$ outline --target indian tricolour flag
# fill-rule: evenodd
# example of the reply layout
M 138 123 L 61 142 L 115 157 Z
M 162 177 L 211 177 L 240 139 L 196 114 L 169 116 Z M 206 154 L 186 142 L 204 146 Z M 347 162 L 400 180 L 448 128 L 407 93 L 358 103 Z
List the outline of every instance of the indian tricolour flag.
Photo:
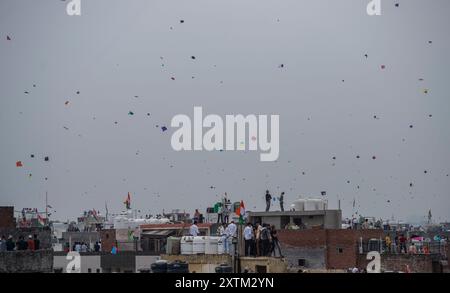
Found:
M 237 214 L 239 217 L 239 222 L 242 226 L 245 222 L 245 212 L 246 214 L 244 203 L 242 199 L 240 205 L 240 206 L 238 210 L 237 209 Z
M 37 216 L 38 224 L 41 226 L 45 226 L 45 220 L 38 212 Z

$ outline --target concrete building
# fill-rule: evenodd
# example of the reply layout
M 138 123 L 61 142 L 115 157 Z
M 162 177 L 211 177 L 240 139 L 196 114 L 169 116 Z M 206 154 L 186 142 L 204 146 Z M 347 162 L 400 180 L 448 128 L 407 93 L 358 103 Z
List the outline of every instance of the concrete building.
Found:
M 11 229 L 16 227 L 16 222 L 14 216 L 14 207 L 10 206 L 12 207 L 1 206 L 3 207 L 0 207 L 0 228 L 2 228 Z
M 64 249 L 72 248 L 73 246 L 76 242 L 83 243 L 83 242 L 87 244 L 90 249 L 93 249 L 96 242 L 100 241 L 100 233 L 98 232 L 63 232 L 62 234 L 62 238 L 60 241 Z
M 126 252 L 121 252 L 115 255 L 108 253 L 80 253 L 80 267 L 81 273 L 138 273 L 142 270 L 149 270 L 152 263 L 153 263 L 160 259 L 160 256 L 141 252 L 137 252 L 125 251 Z M 53 259 L 53 266 L 55 270 L 65 273 L 68 265 L 72 259 L 67 259 L 67 253 L 55 252 Z
M 169 261 L 169 262 L 180 261 L 188 263 L 189 267 L 189 272 L 204 273 L 215 273 L 215 268 L 223 264 L 232 266 L 233 258 L 229 255 L 221 254 L 223 255 L 161 255 L 161 259 Z M 283 273 L 287 272 L 287 263 L 284 259 L 269 257 L 239 257 L 239 268 L 242 273 L 246 267 L 250 272 L 259 273 Z
M 260 223 L 264 223 L 274 225 L 277 230 L 284 229 L 289 226 L 293 226 L 297 229 L 309 229 L 315 227 L 319 227 L 323 229 L 341 229 L 342 215 L 341 210 L 309 210 L 307 211 L 287 211 L 283 212 L 279 211 L 267 212 L 249 212 L 248 220 L 253 224 Z

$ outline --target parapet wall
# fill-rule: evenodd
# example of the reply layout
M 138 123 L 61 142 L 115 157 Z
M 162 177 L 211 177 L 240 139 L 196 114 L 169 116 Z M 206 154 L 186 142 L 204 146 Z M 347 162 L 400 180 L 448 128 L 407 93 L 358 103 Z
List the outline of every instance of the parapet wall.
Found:
M 53 254 L 52 250 L 41 250 L 37 251 L 22 251 L 0 252 L 0 273 L 49 273 L 53 271 Z
M 409 254 L 381 254 L 381 271 L 398 271 L 407 272 L 407 266 L 412 273 L 433 273 L 433 256 L 428 254 L 417 254 L 413 255 Z M 357 266 L 360 268 L 366 268 L 370 260 L 366 260 L 367 254 L 359 254 L 358 259 Z

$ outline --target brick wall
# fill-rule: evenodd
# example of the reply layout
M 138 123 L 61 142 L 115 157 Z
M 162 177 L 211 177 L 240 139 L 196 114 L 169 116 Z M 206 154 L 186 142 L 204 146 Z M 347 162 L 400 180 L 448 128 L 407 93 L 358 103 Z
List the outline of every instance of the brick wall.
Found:
M 296 268 L 321 269 L 326 269 L 326 248 L 300 247 L 294 247 L 282 244 L 281 247 L 283 256 L 286 260 L 287 264 L 289 268 Z
M 374 238 L 378 239 L 383 237 L 383 231 L 374 229 L 362 230 L 354 230 L 340 229 L 338 230 L 326 230 L 327 236 L 327 269 L 345 269 L 356 266 L 357 262 L 358 246 L 358 242 L 361 236 L 364 242 L 369 239 Z
M 432 255 L 416 254 L 418 255 L 398 254 L 381 254 L 381 271 L 401 271 L 406 272 L 406 266 L 408 265 L 411 272 L 416 273 L 433 273 L 433 266 Z M 367 254 L 358 254 L 357 267 L 360 268 L 366 268 L 368 263 L 371 260 L 366 259 Z
M 100 233 L 101 243 L 101 247 L 103 252 L 110 252 L 112 248 L 113 244 L 116 244 L 116 238 L 115 229 L 108 229 L 104 230 L 101 230 Z
M 278 230 L 277 232 L 279 240 L 283 245 L 287 245 L 295 247 L 324 247 L 326 244 L 326 230 L 320 229 L 308 229 L 306 230 Z
M 330 269 L 345 269 L 356 266 L 357 262 L 357 253 L 358 243 L 360 236 L 365 241 L 371 238 L 383 238 L 383 231 L 374 229 L 364 230 L 328 229 L 310 229 L 306 230 L 279 230 L 278 234 L 282 249 L 287 252 L 288 264 L 295 265 L 299 258 L 305 258 L 305 248 L 320 250 L 324 250 L 325 268 Z M 315 251 L 317 256 L 311 256 L 309 260 L 315 269 L 320 267 L 321 256 Z
M 14 207 L 0 207 L 0 228 L 15 228 L 14 209 Z

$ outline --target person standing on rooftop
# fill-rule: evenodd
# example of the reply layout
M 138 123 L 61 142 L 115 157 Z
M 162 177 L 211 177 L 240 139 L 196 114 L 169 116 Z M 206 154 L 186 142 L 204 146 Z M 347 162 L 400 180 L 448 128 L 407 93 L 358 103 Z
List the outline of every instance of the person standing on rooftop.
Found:
M 15 247 L 15 244 L 13 240 L 13 236 L 9 234 L 8 239 L 6 242 L 6 250 L 9 251 L 13 251 Z
M 247 256 L 251 255 L 252 251 L 253 241 L 254 236 L 253 235 L 253 228 L 251 223 L 247 223 L 247 224 L 243 232 L 244 236 L 245 246 L 245 256 Z
M 230 246 L 233 248 L 235 247 L 232 247 L 233 239 L 234 238 L 237 236 L 237 227 L 233 220 L 232 220 L 225 230 L 226 236 L 226 253 L 234 254 L 234 249 L 232 250 L 231 251 Z
M 193 217 L 194 221 L 195 221 L 199 222 L 200 220 L 200 215 L 201 215 L 198 209 L 196 209 L 194 215 L 194 219 Z
M 261 242 L 261 236 L 262 226 L 258 223 L 256 223 L 255 232 L 255 248 L 256 256 L 261 256 L 262 247 Z
M 280 209 L 283 213 L 284 211 L 284 196 L 285 192 L 281 192 L 281 194 L 279 198 L 280 205 Z
M 221 205 L 218 206 L 218 214 L 217 223 L 223 224 L 224 223 L 223 216 L 223 211 L 224 207 L 222 203 Z
M 198 236 L 199 232 L 198 226 L 197 225 L 197 221 L 193 221 L 195 222 L 190 226 L 190 230 L 189 231 L 190 235 L 196 237 L 194 236 Z
M 0 242 L 0 252 L 4 252 L 7 251 L 6 244 L 6 239 L 4 235 L 2 235 Z
M 33 239 L 34 237 L 33 243 L 34 241 L 34 246 L 35 250 L 40 250 L 40 240 L 38 238 L 37 234 L 34 234 Z
M 269 190 L 266 190 L 265 201 L 266 199 L 266 211 L 267 213 L 270 209 L 270 208 L 272 197 L 269 192 Z
M 223 214 L 223 222 L 227 224 L 228 224 L 229 220 L 230 210 L 228 206 L 229 205 L 225 205 L 223 208 L 222 212 Z
M 29 235 L 28 238 L 27 242 L 27 246 L 28 250 L 30 250 L 34 251 L 35 249 L 34 241 L 32 235 Z

